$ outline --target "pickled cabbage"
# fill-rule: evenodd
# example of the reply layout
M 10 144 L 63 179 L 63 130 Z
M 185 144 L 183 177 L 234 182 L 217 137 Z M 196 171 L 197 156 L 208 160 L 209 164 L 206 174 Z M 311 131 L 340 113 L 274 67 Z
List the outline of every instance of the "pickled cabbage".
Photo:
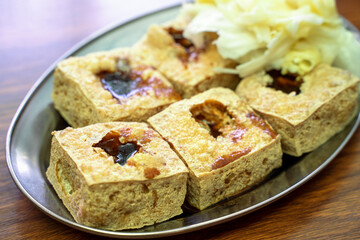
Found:
M 337 12 L 336 5 L 334 0 L 236 0 L 200 0 L 193 4 L 188 4 L 183 7 L 182 14 L 192 13 L 192 20 L 184 31 L 184 36 L 189 39 L 198 47 L 203 47 L 203 34 L 207 32 L 216 32 L 219 38 L 213 43 L 217 45 L 219 53 L 225 58 L 233 59 L 240 64 L 234 69 L 217 69 L 217 71 L 239 74 L 242 78 L 261 70 L 278 69 L 284 74 L 288 73 L 302 75 L 310 71 L 319 63 L 335 64 L 351 71 L 360 77 L 360 68 L 356 64 L 360 59 L 360 45 L 353 35 L 343 27 L 342 22 Z

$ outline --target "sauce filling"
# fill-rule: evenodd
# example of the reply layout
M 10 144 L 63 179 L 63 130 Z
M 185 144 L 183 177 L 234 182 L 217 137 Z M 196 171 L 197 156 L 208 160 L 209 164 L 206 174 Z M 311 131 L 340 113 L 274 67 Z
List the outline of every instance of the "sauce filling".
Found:
M 102 139 L 101 141 L 93 145 L 92 147 L 98 147 L 102 148 L 105 152 L 114 157 L 114 163 L 118 163 L 122 166 L 124 166 L 128 159 L 135 155 L 140 149 L 140 147 L 136 142 L 136 141 L 131 142 L 121 143 L 119 139 L 122 135 L 118 132 L 114 131 L 109 131 Z
M 179 56 L 181 61 L 184 63 L 190 62 L 190 61 L 194 60 L 196 61 L 198 59 L 199 51 L 197 50 L 192 42 L 184 37 L 183 34 L 183 30 L 176 29 L 172 27 L 170 27 L 165 29 L 171 36 L 175 42 L 176 43 L 184 48 L 185 52 L 185 55 L 183 56 Z
M 252 123 L 253 124 L 257 127 L 263 130 L 263 132 L 267 133 L 269 135 L 274 139 L 276 138 L 277 134 L 266 122 L 266 121 L 255 114 L 256 113 L 251 112 L 246 114 L 246 117 L 250 119 Z
M 298 76 L 288 74 L 284 75 L 283 76 L 279 70 L 271 70 L 267 72 L 273 79 L 273 82 L 267 87 L 270 87 L 288 94 L 292 92 L 296 92 L 296 95 L 300 93 L 301 92 L 300 87 L 303 82 L 302 79 L 298 80 Z
M 148 179 L 152 179 L 158 175 L 160 175 L 160 171 L 156 168 L 145 168 L 144 171 L 144 176 Z
M 105 90 L 109 91 L 113 97 L 120 101 L 129 97 L 133 95 L 145 95 L 149 94 L 150 89 L 154 91 L 156 97 L 165 97 L 171 99 L 180 100 L 181 98 L 179 94 L 170 86 L 168 86 L 160 79 L 152 76 L 147 79 L 142 79 L 143 70 L 139 69 L 137 70 L 131 69 L 126 60 L 119 60 L 117 68 L 117 71 L 113 72 L 103 71 L 97 74 Z
M 251 152 L 251 148 L 246 148 L 240 151 L 233 152 L 227 155 L 222 156 L 216 159 L 212 165 L 212 170 L 214 170 L 225 166 L 230 163 L 247 154 Z
M 236 117 L 232 116 L 232 114 L 228 111 L 227 107 L 220 102 L 215 100 L 207 100 L 200 104 L 193 105 L 190 109 L 192 116 L 199 125 L 203 128 L 208 130 L 212 137 L 216 138 L 219 136 L 230 138 L 233 143 L 239 142 L 246 133 L 248 129 L 242 125 Z M 214 170 L 225 166 L 230 163 L 251 152 L 253 150 L 249 147 L 239 150 L 226 155 L 220 157 L 214 160 L 212 164 L 212 170 Z M 261 129 L 272 138 L 276 138 L 277 134 L 265 121 L 254 113 L 251 112 L 246 114 L 246 117 L 250 119 L 251 123 L 255 126 Z
M 207 100 L 203 102 L 205 103 L 198 104 L 191 107 L 190 111 L 194 119 L 198 122 L 201 127 L 207 129 L 211 135 L 215 138 L 221 135 L 225 136 L 232 132 L 236 126 L 232 116 L 231 116 L 226 107 L 222 103 L 215 100 Z
M 114 97 L 118 99 L 120 99 L 126 97 L 133 91 L 137 88 L 137 82 L 139 82 L 139 78 L 133 79 L 131 79 L 130 76 L 121 72 L 103 72 L 99 74 L 99 75 L 104 88 L 105 89 L 109 91 L 112 95 Z

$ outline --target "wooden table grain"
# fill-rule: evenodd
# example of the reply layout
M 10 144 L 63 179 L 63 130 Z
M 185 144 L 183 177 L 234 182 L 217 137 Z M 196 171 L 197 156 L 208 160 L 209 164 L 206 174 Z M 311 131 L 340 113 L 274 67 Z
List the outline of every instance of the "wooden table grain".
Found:
M 31 1 L 16 0 L 12 1 L 0 1 L 0 139 L 1 143 L 0 156 L 0 239 L 99 239 L 100 237 L 73 229 L 50 218 L 35 207 L 18 189 L 12 179 L 7 168 L 5 156 L 5 144 L 6 134 L 11 120 L 19 104 L 33 84 L 50 65 L 72 46 L 92 33 L 104 27 L 174 3 L 179 0 L 146 1 L 100 0 L 77 1 L 65 0 L 37 0 Z M 223 224 L 190 233 L 167 238 L 166 239 L 328 239 L 360 239 L 360 130 L 358 129 L 348 144 L 332 162 L 320 173 L 307 183 L 285 197 L 258 211 Z M 360 29 L 360 0 L 337 0 L 339 12 Z

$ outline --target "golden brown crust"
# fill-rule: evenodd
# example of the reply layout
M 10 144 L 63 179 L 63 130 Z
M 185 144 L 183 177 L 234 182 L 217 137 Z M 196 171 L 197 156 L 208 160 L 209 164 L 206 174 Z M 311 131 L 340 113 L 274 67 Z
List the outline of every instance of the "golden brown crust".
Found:
M 271 128 L 264 120 L 263 127 L 256 126 L 251 118 L 255 115 L 245 102 L 241 101 L 232 90 L 221 88 L 214 88 L 191 98 L 180 101 L 171 105 L 166 109 L 148 119 L 149 123 L 169 142 L 181 157 L 189 168 L 190 174 L 187 200 L 195 207 L 203 209 L 224 198 L 235 194 L 261 180 L 273 169 L 281 166 L 281 161 L 282 152 L 280 146 L 280 136 L 271 134 Z
M 182 162 L 160 135 L 143 123 L 114 123 L 100 123 L 77 129 L 70 128 L 60 131 L 54 132 L 51 150 L 50 165 L 46 173 L 47 177 L 62 201 L 77 222 L 90 226 L 112 230 L 116 230 L 141 227 L 165 220 L 182 213 L 181 207 L 185 197 L 188 171 Z M 120 132 L 119 142 L 136 142 L 141 146 L 141 150 L 127 160 L 124 166 L 114 162 L 114 157 L 110 155 L 100 147 L 96 146 L 107 133 Z
M 236 65 L 233 61 L 222 58 L 218 52 L 215 44 L 210 43 L 203 49 L 196 49 L 194 54 L 187 53 L 185 48 L 179 44 L 177 44 L 166 29 L 169 25 L 165 27 L 154 25 L 149 28 L 147 33 L 139 42 L 134 45 L 133 49 L 143 62 L 153 66 L 166 76 L 176 89 L 184 98 L 188 98 L 198 93 L 214 87 L 226 87 L 234 89 L 239 81 L 239 78 L 235 75 L 219 73 L 214 72 L 214 68 L 219 67 L 232 67 Z M 175 24 L 175 28 L 182 25 Z
M 110 51 L 94 53 L 81 57 L 71 57 L 59 63 L 55 71 L 54 78 L 54 88 L 52 96 L 55 107 L 72 127 L 80 127 L 99 122 L 120 121 L 143 121 L 152 115 L 174 102 L 180 100 L 180 96 L 175 91 L 165 77 L 151 67 L 136 62 L 136 58 L 131 54 L 130 49 L 118 49 Z M 127 59 L 131 68 L 139 71 L 141 78 L 148 82 L 144 84 L 152 84 L 146 91 L 139 94 L 135 94 L 120 100 L 114 98 L 110 92 L 103 87 L 98 74 L 102 72 L 113 72 L 117 70 L 117 63 L 119 59 Z M 161 85 L 160 91 L 154 84 Z
M 349 72 L 322 64 L 317 67 L 303 78 L 303 83 L 300 88 L 301 92 L 296 96 L 294 92 L 289 94 L 266 86 L 272 82 L 271 77 L 263 73 L 259 73 L 242 80 L 236 89 L 236 93 L 249 103 L 252 108 L 269 122 L 272 126 L 281 136 L 282 145 L 284 152 L 298 157 L 304 153 L 312 151 L 325 142 L 332 136 L 346 126 L 355 115 L 357 111 L 357 105 L 358 87 L 359 79 L 354 76 Z

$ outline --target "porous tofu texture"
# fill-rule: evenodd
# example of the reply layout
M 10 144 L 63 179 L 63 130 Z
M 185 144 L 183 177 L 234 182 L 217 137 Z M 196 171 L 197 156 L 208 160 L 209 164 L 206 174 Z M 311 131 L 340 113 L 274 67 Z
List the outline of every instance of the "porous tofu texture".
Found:
M 166 220 L 182 213 L 181 207 L 185 198 L 188 172 L 187 168 L 179 158 L 171 149 L 167 142 L 162 139 L 159 134 L 144 123 L 119 123 L 101 123 L 77 129 L 69 128 L 54 132 L 52 142 L 50 164 L 46 174 L 58 195 L 76 221 L 88 226 L 112 230 L 117 230 L 142 227 Z M 114 157 L 110 155 L 103 149 L 96 146 L 108 133 L 117 132 L 122 136 L 118 138 L 121 143 L 135 142 L 141 147 L 139 151 L 127 160 L 124 166 L 114 162 Z
M 278 90 L 269 87 L 273 80 L 271 77 L 264 72 L 253 75 L 242 80 L 235 92 L 243 99 L 259 114 L 270 123 L 270 124 L 281 136 L 283 151 L 288 154 L 295 156 L 300 156 L 304 153 L 312 151 L 325 142 L 332 136 L 344 128 L 356 114 L 358 111 L 358 91 L 359 79 L 347 71 L 323 64 L 321 64 L 308 74 L 304 76 L 299 95 L 294 92 L 288 94 Z
M 189 168 L 190 174 L 187 199 L 192 206 L 203 209 L 223 199 L 241 191 L 260 181 L 275 168 L 280 167 L 282 162 L 282 153 L 280 145 L 280 136 L 274 132 L 266 122 L 253 113 L 253 110 L 232 91 L 224 88 L 214 88 L 191 98 L 180 101 L 171 105 L 166 109 L 148 119 L 149 123 L 170 143 Z
M 214 69 L 218 67 L 222 68 L 235 66 L 234 62 L 230 60 L 222 58 L 218 52 L 215 44 L 209 43 L 201 49 L 187 48 L 176 42 L 168 31 L 171 25 L 162 26 L 156 25 L 151 25 L 144 37 L 134 45 L 133 50 L 142 61 L 147 64 L 153 66 L 163 74 L 172 83 L 174 87 L 184 98 L 188 98 L 196 94 L 215 87 L 226 87 L 234 89 L 239 81 L 239 77 L 233 74 L 216 73 Z
M 166 78 L 152 67 L 143 64 L 137 61 L 137 57 L 132 54 L 129 48 L 94 53 L 81 57 L 71 57 L 60 62 L 55 70 L 54 77 L 54 87 L 52 95 L 54 106 L 71 126 L 76 127 L 80 127 L 100 122 L 119 121 L 144 121 L 152 115 L 160 111 L 172 103 L 181 99 L 180 95 L 176 92 Z M 118 99 L 113 96 L 110 91 L 105 89 L 98 74 L 105 72 L 114 72 L 118 70 L 117 65 L 119 60 L 123 60 L 128 62 L 131 69 L 138 73 L 141 78 L 144 82 L 141 90 L 137 91 L 135 90 L 128 96 Z

